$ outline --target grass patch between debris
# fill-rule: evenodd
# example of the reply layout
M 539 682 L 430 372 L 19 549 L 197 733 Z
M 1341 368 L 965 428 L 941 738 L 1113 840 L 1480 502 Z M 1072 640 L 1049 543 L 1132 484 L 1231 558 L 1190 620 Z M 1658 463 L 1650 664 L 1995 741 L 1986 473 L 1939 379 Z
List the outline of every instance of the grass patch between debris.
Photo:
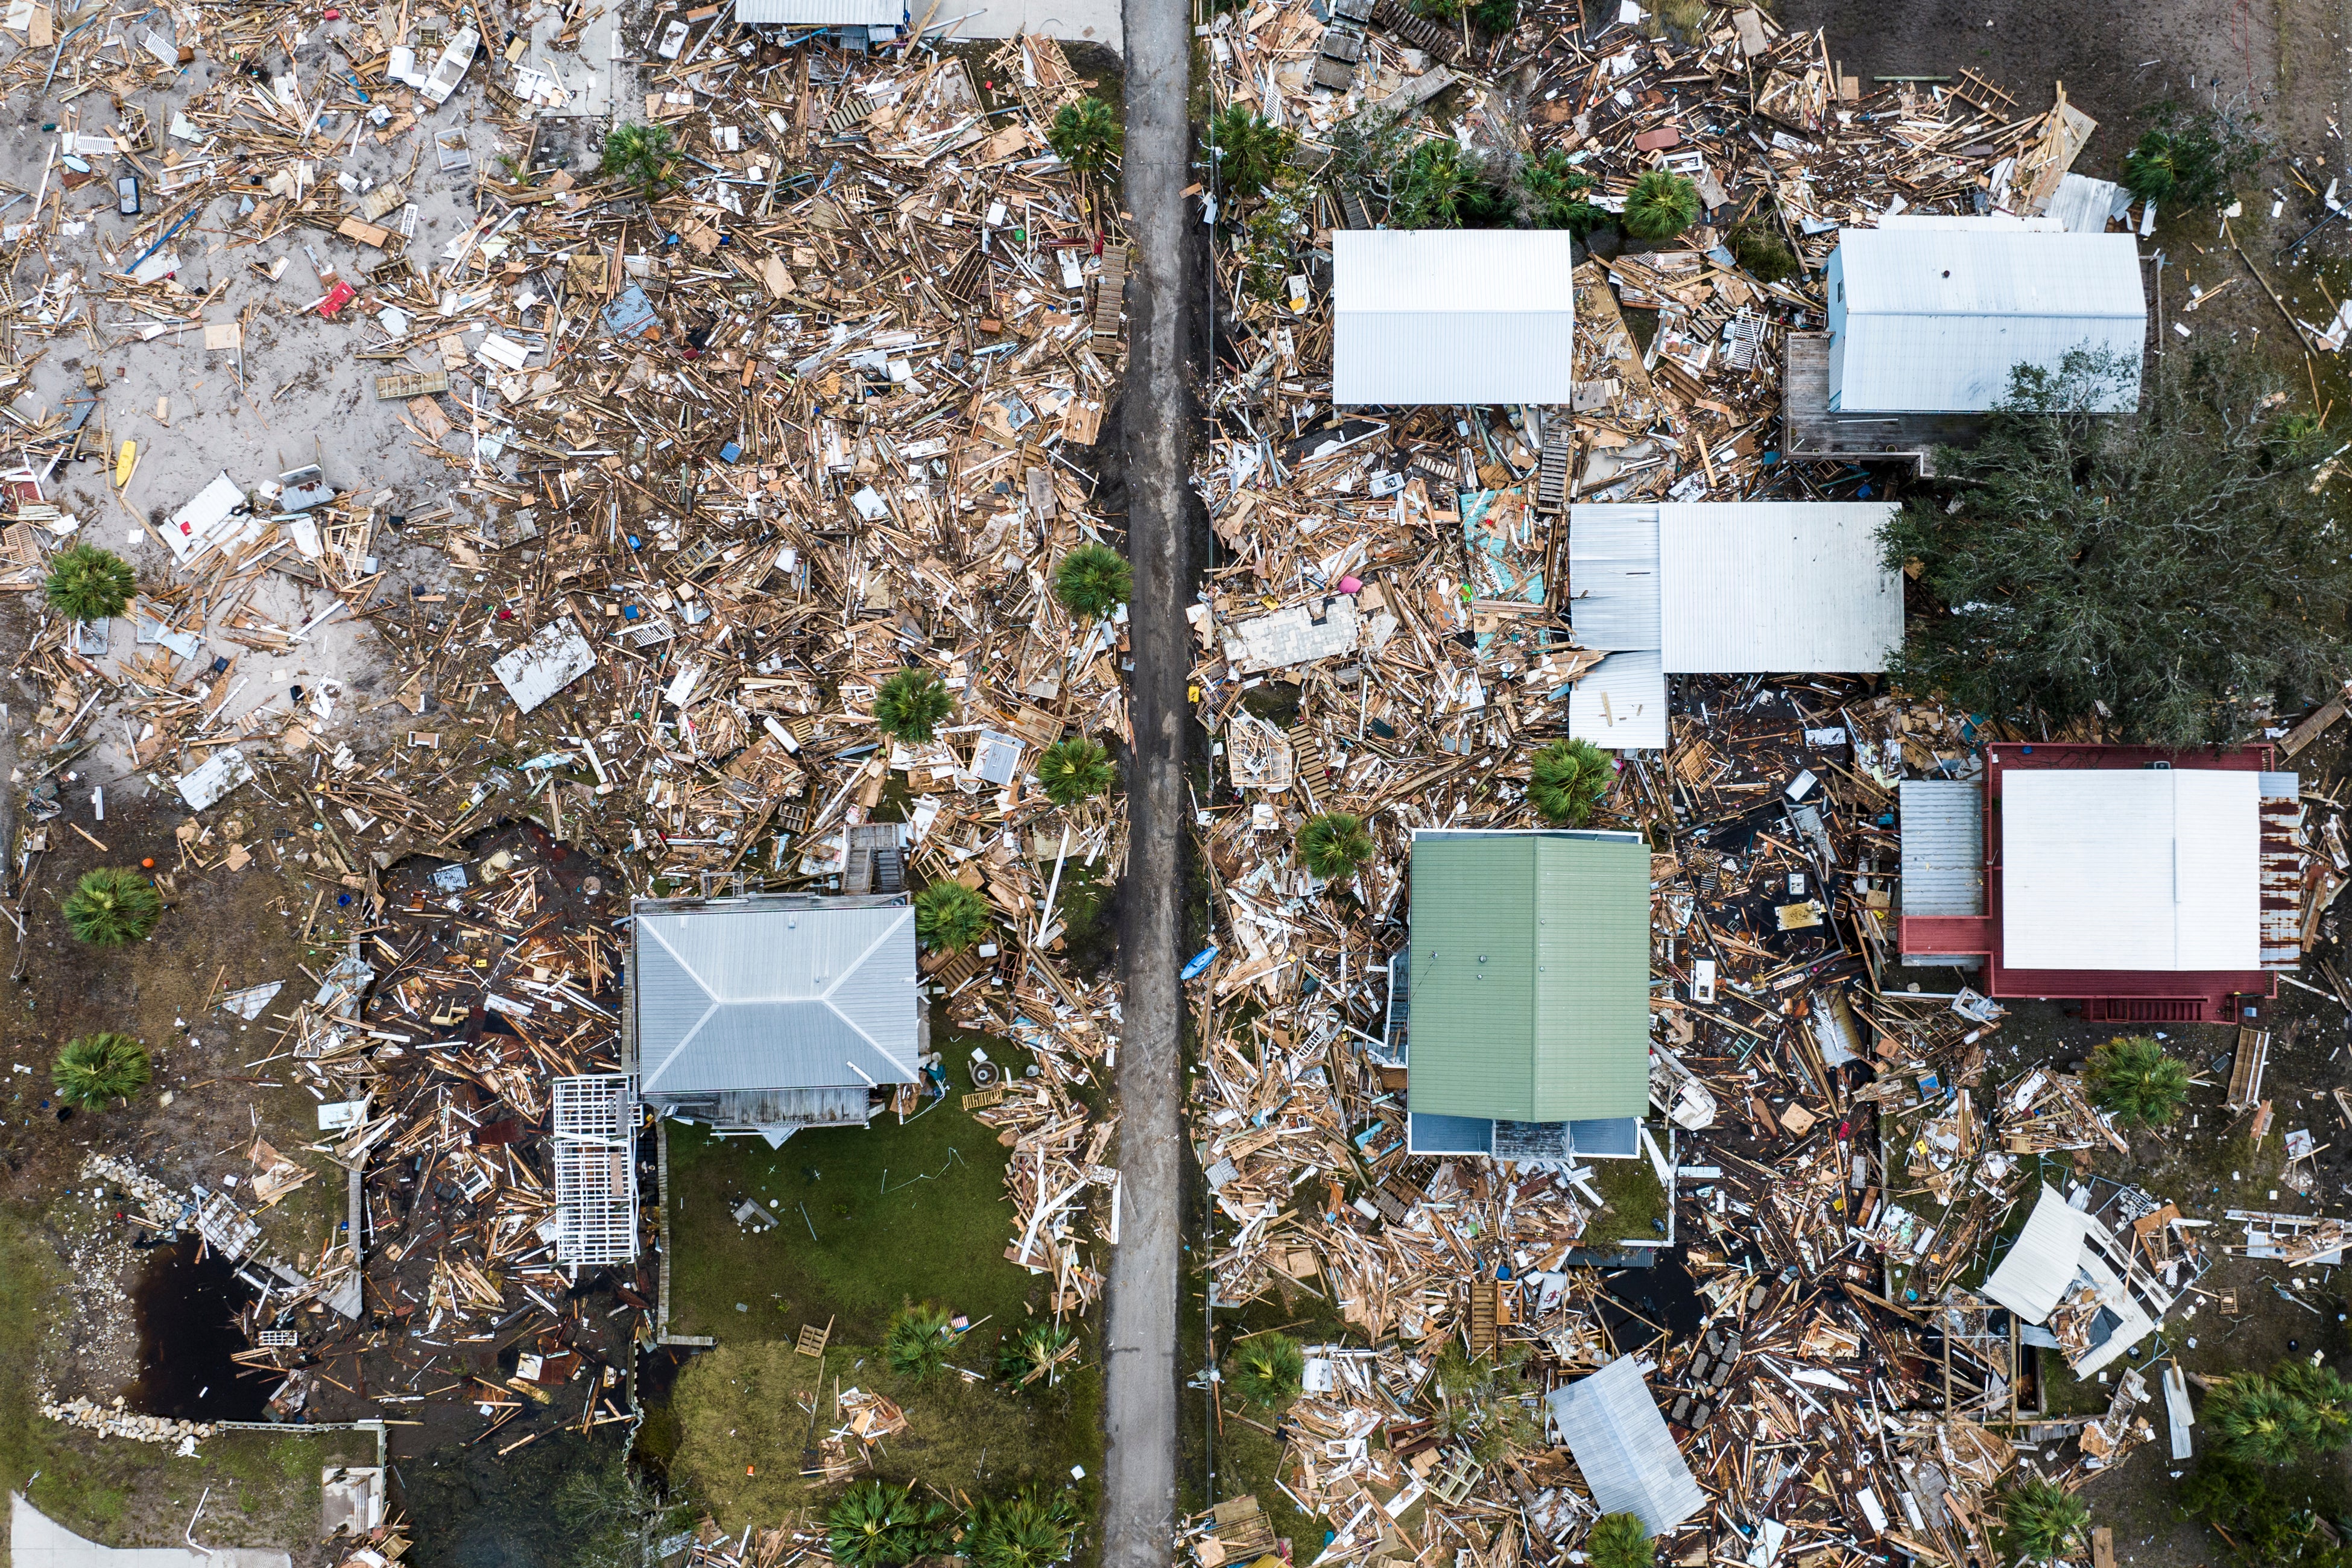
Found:
M 1628 1241 L 1663 1241 L 1666 1214 L 1666 1196 L 1647 1158 L 1592 1160 L 1592 1184 L 1608 1205 L 1594 1218 L 1580 1245 L 1598 1248 Z
M 857 1388 L 881 1393 L 901 1406 L 910 1427 L 873 1449 L 874 1475 L 886 1481 L 920 1481 L 948 1492 L 998 1496 L 1033 1481 L 1050 1489 L 1074 1487 L 1085 1515 L 1095 1516 L 1101 1451 L 1099 1340 L 1086 1330 L 1084 1363 L 1054 1390 L 1017 1391 L 993 1378 L 993 1349 L 978 1334 L 950 1355 L 950 1364 L 987 1374 L 985 1382 L 969 1383 L 951 1371 L 922 1384 L 890 1373 L 873 1349 L 835 1345 L 820 1363 L 779 1342 L 730 1343 L 695 1360 L 680 1375 L 672 1401 L 681 1436 L 673 1471 L 728 1531 L 776 1522 L 787 1514 L 829 1497 L 832 1488 L 799 1473 L 804 1448 L 812 1440 L 810 1401 L 815 1399 L 815 1436 L 839 1426 L 831 1403 L 836 1392 Z M 1073 1465 L 1085 1468 L 1083 1479 L 1071 1477 Z

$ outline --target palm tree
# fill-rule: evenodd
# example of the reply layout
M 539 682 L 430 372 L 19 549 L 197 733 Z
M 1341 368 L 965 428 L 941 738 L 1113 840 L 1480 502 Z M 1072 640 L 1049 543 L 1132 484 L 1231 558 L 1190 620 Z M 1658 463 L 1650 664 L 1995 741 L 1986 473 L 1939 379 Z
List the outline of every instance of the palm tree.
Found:
M 1031 1322 L 1019 1334 L 1005 1341 L 999 1349 L 999 1373 L 1023 1386 L 1055 1380 L 1061 1356 L 1075 1339 L 1075 1332 L 1065 1325 L 1046 1319 Z
M 1209 147 L 1215 161 L 1225 201 L 1236 203 L 1257 195 L 1268 188 L 1297 144 L 1295 133 L 1273 123 L 1245 105 L 1236 102 L 1212 117 Z
M 984 1500 L 974 1509 L 962 1544 L 963 1553 L 975 1568 L 1044 1568 L 1070 1555 L 1079 1518 L 1066 1494 L 1046 1495 L 1032 1485 L 1006 1500 Z
M 100 621 L 121 615 L 135 593 L 135 574 L 129 563 L 112 552 L 88 543 L 78 543 L 54 555 L 43 587 L 48 604 L 76 621 Z
M 935 1500 L 915 1498 L 910 1481 L 905 1488 L 892 1488 L 872 1479 L 854 1484 L 826 1512 L 825 1521 L 830 1553 L 840 1568 L 894 1568 L 945 1548 L 950 1535 L 944 1508 Z
M 2206 1425 L 2216 1436 L 2216 1447 L 2225 1457 L 2255 1464 L 2286 1464 L 2300 1458 L 2315 1419 L 2303 1400 L 2259 1373 L 2241 1373 L 2216 1382 L 2208 1394 L 2203 1413 Z
M 987 935 L 992 924 L 989 902 L 982 895 L 961 883 L 950 880 L 931 882 L 914 896 L 918 938 L 925 947 L 939 952 L 960 952 L 977 944 Z
M 1630 237 L 1654 243 L 1670 239 L 1690 226 L 1696 219 L 1699 205 L 1697 190 L 1692 180 L 1664 170 L 1651 170 L 1637 178 L 1625 198 L 1620 225 Z
M 1646 1533 L 1639 1518 L 1633 1513 L 1622 1512 L 1601 1516 L 1585 1542 L 1584 1549 L 1589 1568 L 1654 1568 L 1656 1562 L 1656 1544 Z
M 931 1377 L 944 1367 L 950 1344 L 950 1319 L 949 1312 L 936 1304 L 908 1304 L 893 1315 L 887 1329 L 884 1357 L 892 1372 L 919 1380 Z
M 1556 826 L 1580 826 L 1610 787 L 1614 770 L 1614 761 L 1604 752 L 1580 738 L 1554 742 L 1537 752 L 1531 763 L 1528 799 L 1543 819 Z
M 1055 805 L 1068 807 L 1081 801 L 1107 795 L 1117 784 L 1117 775 L 1105 747 L 1087 737 L 1067 737 L 1045 748 L 1039 757 L 1036 770 L 1044 793 Z
M 1321 881 L 1335 881 L 1352 875 L 1359 867 L 1372 858 L 1377 846 L 1360 817 L 1350 814 L 1330 811 L 1307 820 L 1297 836 L 1297 849 L 1308 870 Z
M 630 122 L 614 127 L 604 138 L 600 153 L 599 172 L 635 185 L 649 202 L 669 183 L 666 171 L 676 151 L 672 133 L 667 126 Z
M 53 1077 L 58 1098 L 79 1110 L 98 1111 L 118 1099 L 126 1100 L 152 1080 L 148 1055 L 139 1041 L 119 1033 L 100 1033 L 71 1041 L 61 1049 L 53 1066 Z
M 877 691 L 873 712 L 878 728 L 885 736 L 918 744 L 929 742 L 936 726 L 952 713 L 953 699 L 938 677 L 929 669 L 903 669 L 887 679 Z
M 2160 1043 L 2150 1037 L 2132 1037 L 2107 1041 L 2094 1051 L 2084 1077 L 2099 1107 L 2114 1114 L 2121 1124 L 2133 1127 L 2154 1127 L 2171 1122 L 2188 1096 L 2190 1074 L 2188 1065 L 2168 1056 Z
M 104 867 L 85 873 L 62 902 L 62 910 L 69 930 L 77 939 L 100 946 L 114 946 L 147 937 L 163 912 L 161 894 L 152 881 L 134 869 Z
M 1090 620 L 1102 620 L 1129 600 L 1132 591 L 1132 572 L 1127 560 L 1107 545 L 1090 542 L 1077 547 L 1066 553 L 1056 567 L 1055 589 L 1056 597 L 1073 615 Z
M 1305 1367 L 1304 1351 L 1297 1341 L 1281 1332 L 1265 1332 L 1243 1339 L 1234 1346 L 1224 1375 L 1224 1384 L 1247 1404 L 1265 1409 L 1276 1409 L 1297 1398 L 1301 1390 Z
M 2273 1369 L 2273 1381 L 2284 1392 L 2300 1403 L 2307 1412 L 2303 1440 L 2310 1447 L 2326 1453 L 2340 1449 L 2352 1440 L 2352 1387 L 2330 1366 L 2300 1359 L 2289 1359 Z
M 2018 1479 L 2000 1494 L 2005 1516 L 2000 1533 L 2002 1556 L 2011 1563 L 2021 1557 L 2040 1560 L 2069 1555 L 2079 1548 L 2088 1522 L 2087 1509 L 2080 1499 L 2054 1483 L 2034 1475 Z
M 1101 100 L 1090 96 L 1062 107 L 1048 131 L 1047 139 L 1052 149 L 1076 174 L 1089 175 L 1101 170 L 1121 149 L 1121 133 L 1110 107 Z

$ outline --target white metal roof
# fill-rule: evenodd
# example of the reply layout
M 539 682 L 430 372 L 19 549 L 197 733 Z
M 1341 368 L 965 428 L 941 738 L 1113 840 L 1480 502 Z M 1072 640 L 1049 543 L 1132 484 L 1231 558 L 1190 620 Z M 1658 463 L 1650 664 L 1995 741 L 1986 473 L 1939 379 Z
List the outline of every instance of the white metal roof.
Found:
M 2024 1321 L 2036 1324 L 2045 1321 L 2073 1282 L 2081 1266 L 2084 1237 L 2091 1222 L 2087 1215 L 2070 1206 L 2062 1195 L 2045 1182 L 2025 1226 L 1986 1283 L 1985 1295 L 2016 1313 Z
M 635 910 L 634 968 L 629 977 L 644 1095 L 648 1098 L 734 1090 L 842 1088 L 916 1080 L 919 1027 L 913 910 L 907 904 L 801 903 L 756 897 L 688 904 L 639 904 Z
M 1573 302 L 1571 243 L 1567 231 L 1472 230 L 1349 230 L 1332 235 L 1335 295 L 1334 402 L 1339 405 L 1416 405 L 1567 404 L 1571 401 Z
M 1832 313 L 1842 311 L 1846 340 L 1834 362 L 1842 378 L 1832 389 L 1837 408 L 1846 413 L 1990 411 L 2008 395 L 2012 367 L 2024 363 L 2053 369 L 2076 347 L 2108 348 L 2127 359 L 2136 371 L 2127 384 L 2111 388 L 2095 406 L 2105 413 L 2136 410 L 2147 310 L 2135 237 L 2127 234 L 2054 233 L 2019 228 L 1960 230 L 1901 226 L 1842 231 Z
M 2003 963 L 2008 968 L 2169 972 L 2252 971 L 2261 964 L 2259 773 L 2175 768 L 2117 770 L 2010 770 L 2001 776 Z
M 1674 673 L 1823 672 L 1879 672 L 1903 640 L 1903 598 L 1900 574 L 1885 564 L 1877 531 L 1896 509 L 1888 502 L 1705 503 L 1666 503 L 1658 508 L 1660 624 L 1664 670 Z
M 1610 651 L 1656 650 L 1661 647 L 1659 615 L 1659 508 L 1654 505 L 1596 504 L 1572 505 L 1570 517 L 1570 617 L 1580 647 Z
M 1633 1512 L 1652 1537 L 1669 1531 L 1707 1504 L 1677 1447 L 1638 1364 L 1630 1357 L 1619 1357 L 1592 1374 L 1547 1395 L 1553 1420 L 1570 1450 L 1593 1500 L 1602 1512 Z
M 734 20 L 747 25 L 859 26 L 873 27 L 897 27 L 904 24 L 904 0 L 736 0 Z

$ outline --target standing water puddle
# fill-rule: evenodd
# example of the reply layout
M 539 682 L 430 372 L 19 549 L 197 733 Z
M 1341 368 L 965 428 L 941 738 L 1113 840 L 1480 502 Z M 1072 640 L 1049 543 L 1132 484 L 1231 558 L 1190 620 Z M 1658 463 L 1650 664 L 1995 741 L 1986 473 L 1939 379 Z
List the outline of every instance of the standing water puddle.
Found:
M 275 1379 L 237 1365 L 230 1356 L 249 1348 L 237 1319 L 253 1294 L 226 1261 L 209 1252 L 198 1262 L 198 1242 L 190 1238 L 150 1249 L 131 1297 L 140 1335 L 141 1374 L 126 1396 L 129 1405 L 142 1414 L 195 1421 L 261 1421 Z

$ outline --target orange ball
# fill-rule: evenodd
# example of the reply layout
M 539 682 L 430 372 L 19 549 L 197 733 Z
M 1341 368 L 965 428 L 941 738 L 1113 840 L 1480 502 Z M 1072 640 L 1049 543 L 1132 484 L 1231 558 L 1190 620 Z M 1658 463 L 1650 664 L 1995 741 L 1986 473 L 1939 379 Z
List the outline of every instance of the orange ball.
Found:
M 153 868 L 155 862 L 152 858 L 146 858 L 142 859 L 142 865 L 143 868 Z

